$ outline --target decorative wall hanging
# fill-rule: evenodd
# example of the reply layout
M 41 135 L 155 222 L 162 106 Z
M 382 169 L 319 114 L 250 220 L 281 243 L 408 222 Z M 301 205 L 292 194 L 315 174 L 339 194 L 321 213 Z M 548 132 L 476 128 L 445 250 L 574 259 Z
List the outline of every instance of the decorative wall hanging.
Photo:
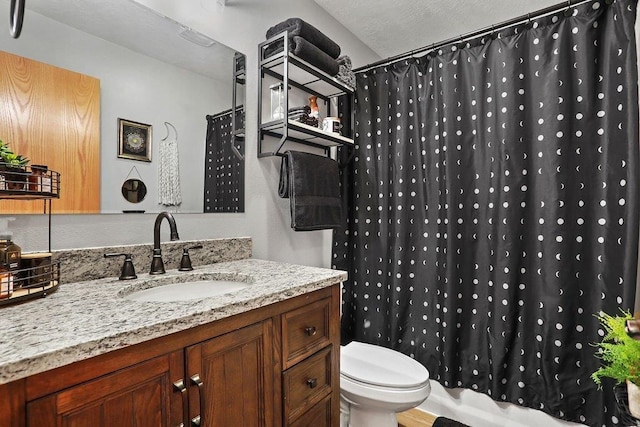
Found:
M 118 152 L 118 157 L 133 160 L 151 162 L 152 132 L 152 127 L 151 125 L 118 118 L 119 139 Z
M 158 181 L 158 195 L 159 199 L 158 203 L 164 206 L 179 206 L 182 202 L 179 165 L 179 153 L 177 144 L 178 134 L 177 130 L 170 122 L 164 122 L 168 134 L 160 141 L 159 150 Z M 174 131 L 175 137 L 170 139 L 170 127 Z

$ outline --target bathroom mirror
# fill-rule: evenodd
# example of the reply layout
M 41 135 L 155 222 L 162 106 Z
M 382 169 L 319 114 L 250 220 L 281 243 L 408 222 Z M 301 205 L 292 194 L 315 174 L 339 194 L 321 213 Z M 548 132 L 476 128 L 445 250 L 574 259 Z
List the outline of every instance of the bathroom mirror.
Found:
M 142 202 L 145 198 L 147 194 L 147 190 L 146 186 L 144 182 L 138 179 L 128 179 L 122 184 L 121 191 L 122 195 L 128 202 L 133 203 L 138 203 Z
M 4 38 L 0 49 L 10 53 L 96 78 L 100 83 L 100 213 L 121 213 L 130 208 L 130 200 L 123 198 L 122 178 L 135 164 L 146 189 L 146 196 L 137 202 L 136 209 L 154 213 L 166 210 L 179 213 L 242 212 L 244 204 L 244 176 L 235 176 L 222 184 L 226 192 L 233 185 L 234 198 L 243 201 L 228 209 L 205 209 L 205 146 L 209 124 L 206 116 L 231 115 L 236 57 L 243 55 L 132 0 L 28 0 L 26 6 L 24 25 L 19 39 Z M 147 163 L 118 157 L 118 118 L 149 124 L 153 128 L 152 161 Z M 159 168 L 161 144 L 163 137 L 177 143 L 178 151 L 181 202 L 177 207 L 159 204 Z M 244 161 L 232 155 L 233 164 L 226 168 L 234 174 L 244 174 Z M 236 91 L 236 111 L 244 112 L 244 91 Z M 231 133 L 221 129 L 223 145 L 231 146 Z M 234 138 L 235 151 L 244 151 L 243 138 Z M 164 122 L 171 122 L 176 130 L 166 134 Z M 64 141 L 58 140 L 54 149 L 64 152 Z M 0 0 L 0 6 L 8 10 L 9 0 Z M 6 23 L 0 22 L 0 31 L 7 35 Z M 63 182 L 69 183 L 74 177 L 64 176 Z M 54 201 L 53 213 L 69 213 L 56 211 Z M 218 184 L 214 178 L 214 189 Z

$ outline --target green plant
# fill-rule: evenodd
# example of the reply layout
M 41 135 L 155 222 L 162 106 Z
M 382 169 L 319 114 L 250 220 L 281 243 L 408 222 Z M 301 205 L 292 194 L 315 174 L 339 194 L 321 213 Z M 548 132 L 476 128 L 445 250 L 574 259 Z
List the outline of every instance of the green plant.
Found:
M 600 343 L 595 344 L 598 350 L 595 356 L 602 360 L 603 365 L 590 376 L 601 389 L 601 378 L 606 377 L 612 378 L 619 384 L 628 381 L 640 386 L 640 341 L 630 337 L 625 329 L 626 321 L 633 318 L 630 312 L 621 310 L 621 315 L 613 316 L 603 313 L 594 315 L 601 323 L 605 331 L 605 335 Z
M 0 158 L 2 162 L 10 166 L 15 167 L 19 167 L 27 165 L 29 163 L 29 159 L 21 155 L 15 153 L 9 148 L 8 144 L 0 140 Z

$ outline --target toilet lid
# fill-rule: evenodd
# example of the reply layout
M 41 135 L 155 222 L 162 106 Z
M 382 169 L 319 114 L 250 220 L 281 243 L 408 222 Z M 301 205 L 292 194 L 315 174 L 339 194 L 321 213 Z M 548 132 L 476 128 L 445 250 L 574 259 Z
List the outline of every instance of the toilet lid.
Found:
M 383 347 L 354 341 L 345 346 L 341 347 L 341 374 L 356 381 L 377 386 L 400 388 L 414 388 L 422 385 L 429 380 L 429 372 L 425 367 L 415 360 L 399 352 Z

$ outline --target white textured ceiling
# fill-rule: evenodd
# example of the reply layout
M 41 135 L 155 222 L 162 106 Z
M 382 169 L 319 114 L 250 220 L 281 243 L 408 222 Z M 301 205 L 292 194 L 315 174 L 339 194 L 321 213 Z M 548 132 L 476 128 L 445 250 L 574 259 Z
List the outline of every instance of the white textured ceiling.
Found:
M 202 47 L 185 40 L 177 34 L 182 28 L 179 23 L 164 17 L 131 0 L 27 0 L 23 32 L 29 31 L 28 15 L 32 11 L 45 16 L 82 31 L 148 56 L 209 77 L 231 82 L 233 50 L 219 43 L 207 48 Z M 8 6 L 1 10 L 8 11 Z
M 381 57 L 386 58 L 493 25 L 561 2 L 557 0 L 383 0 L 313 0 L 318 4 Z

